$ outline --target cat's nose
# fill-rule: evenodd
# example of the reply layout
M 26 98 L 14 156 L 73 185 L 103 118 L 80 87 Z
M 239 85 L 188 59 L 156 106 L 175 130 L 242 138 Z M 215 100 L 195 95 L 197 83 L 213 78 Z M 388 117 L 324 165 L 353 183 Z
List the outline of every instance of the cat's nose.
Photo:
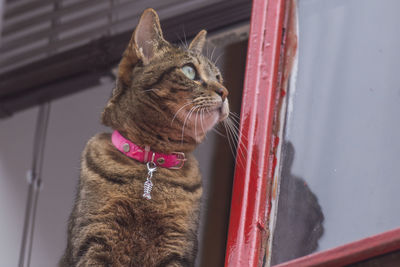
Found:
M 214 89 L 215 92 L 221 97 L 223 102 L 224 102 L 228 95 L 228 91 L 225 87 L 221 86 L 216 86 Z

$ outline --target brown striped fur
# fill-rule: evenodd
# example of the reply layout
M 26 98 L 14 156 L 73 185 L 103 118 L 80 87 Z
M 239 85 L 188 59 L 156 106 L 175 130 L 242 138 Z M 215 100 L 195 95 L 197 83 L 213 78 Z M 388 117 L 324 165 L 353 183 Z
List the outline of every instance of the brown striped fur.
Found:
M 185 152 L 187 159 L 182 169 L 177 170 L 158 168 L 153 178 L 154 185 L 151 200 L 147 200 L 142 197 L 144 183 L 147 172 L 146 165 L 127 157 L 118 151 L 111 143 L 110 134 L 98 134 L 89 141 L 82 155 L 81 173 L 75 205 L 70 217 L 68 229 L 68 245 L 59 266 L 193 266 L 197 248 L 197 234 L 200 198 L 202 194 L 201 178 L 196 160 L 191 153 L 198 143 L 202 141 L 207 131 L 229 114 L 227 91 L 222 85 L 221 74 L 214 64 L 201 54 L 206 34 L 204 30 L 199 33 L 187 49 L 177 47 L 170 44 L 163 38 L 157 14 L 151 9 L 147 9 L 143 14 L 119 65 L 116 87 L 102 115 L 102 122 L 121 133 L 125 137 L 140 146 L 149 145 L 153 151 L 164 153 L 176 151 Z M 186 65 L 193 66 L 197 71 L 196 79 L 192 80 L 185 76 L 181 68 Z

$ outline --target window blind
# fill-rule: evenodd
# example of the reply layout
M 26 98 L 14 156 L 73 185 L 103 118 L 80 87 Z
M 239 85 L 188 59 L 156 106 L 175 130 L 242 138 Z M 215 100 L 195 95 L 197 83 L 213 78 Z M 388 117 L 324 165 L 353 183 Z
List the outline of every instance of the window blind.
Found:
M 162 20 L 218 1 L 180 0 L 59 0 L 7 0 L 5 4 L 0 51 L 0 74 L 17 68 L 24 65 L 87 43 L 105 36 L 109 36 L 133 29 L 137 22 L 140 15 L 145 8 L 150 7 L 156 9 Z
M 252 0 L 111 0 L 4 0 L 3 12 L 4 18 L 0 31 L 0 119 L 9 116 L 18 111 L 98 85 L 103 75 L 110 75 L 110 69 L 118 63 L 144 8 L 153 7 L 158 12 L 165 38 L 172 43 L 193 37 L 202 29 L 208 29 L 210 36 L 239 24 L 249 22 Z

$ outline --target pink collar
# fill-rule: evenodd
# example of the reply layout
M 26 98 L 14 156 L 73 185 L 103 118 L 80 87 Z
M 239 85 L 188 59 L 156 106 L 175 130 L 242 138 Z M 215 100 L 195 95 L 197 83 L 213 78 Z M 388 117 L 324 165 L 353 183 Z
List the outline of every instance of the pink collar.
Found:
M 138 161 L 143 163 L 152 162 L 157 166 L 172 169 L 179 169 L 183 167 L 185 160 L 186 162 L 185 154 L 181 152 L 174 152 L 169 155 L 151 151 L 149 146 L 146 146 L 144 149 L 140 147 L 123 137 L 119 132 L 115 130 L 112 135 L 112 142 L 117 149 L 127 156 Z

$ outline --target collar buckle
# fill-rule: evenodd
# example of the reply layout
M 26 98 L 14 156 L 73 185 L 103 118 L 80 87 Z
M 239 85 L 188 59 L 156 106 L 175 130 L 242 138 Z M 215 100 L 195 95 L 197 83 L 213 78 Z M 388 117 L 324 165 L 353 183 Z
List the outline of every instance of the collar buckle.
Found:
M 170 153 L 177 156 L 177 158 L 178 162 L 179 160 L 179 164 L 176 166 L 171 167 L 168 169 L 172 169 L 177 170 L 182 168 L 184 164 L 185 161 L 187 160 L 185 156 L 185 153 L 181 152 L 174 152 Z

